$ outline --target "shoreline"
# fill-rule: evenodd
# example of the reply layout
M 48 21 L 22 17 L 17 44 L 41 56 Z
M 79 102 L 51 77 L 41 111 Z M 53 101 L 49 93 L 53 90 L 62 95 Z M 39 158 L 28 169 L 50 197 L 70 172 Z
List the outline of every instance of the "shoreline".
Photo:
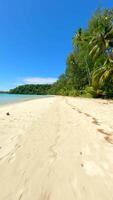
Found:
M 67 98 L 76 99 L 84 99 L 89 100 L 87 99 L 92 100 L 93 100 L 98 102 L 99 100 L 105 102 L 109 103 L 113 103 L 113 99 L 109 99 L 97 98 L 93 98 L 78 96 L 68 96 L 54 95 L 31 95 L 32 96 L 36 96 L 36 98 L 23 99 L 19 100 L 15 101 L 17 100 L 11 102 L 11 100 L 8 104 L 8 102 L 6 103 L 2 103 L 4 104 L 0 103 L 0 108 L 5 106 L 9 106 L 13 104 L 16 104 L 24 102 L 31 101 L 44 98 L 55 97 Z M 26 95 L 22 94 L 22 96 L 28 96 Z M 21 96 L 21 94 L 19 94 L 17 95 Z M 5 94 L 7 94 L 6 92 Z M 12 93 L 11 95 L 13 95 Z M 16 95 L 15 93 L 14 95 Z M 28 97 L 29 96 L 30 96 L 29 94 Z
M 16 104 L 29 101 L 40 99 L 45 98 L 47 98 L 55 95 L 37 95 L 38 96 L 35 95 L 33 96 L 37 96 L 36 97 L 36 98 L 22 99 L 16 100 L 18 101 L 14 100 L 16 101 L 12 101 L 5 103 L 0 103 L 0 108 L 3 106 L 8 106 L 9 105 Z M 26 96 L 27 96 L 27 95 L 26 94 Z M 29 95 L 28 94 L 28 96 L 29 96 Z

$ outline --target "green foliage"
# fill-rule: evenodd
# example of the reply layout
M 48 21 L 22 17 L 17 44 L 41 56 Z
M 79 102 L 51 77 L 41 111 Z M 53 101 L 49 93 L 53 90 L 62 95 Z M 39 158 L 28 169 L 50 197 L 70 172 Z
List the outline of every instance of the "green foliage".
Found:
M 89 22 L 87 28 L 85 29 L 80 28 L 75 34 L 72 40 L 73 47 L 73 51 L 68 55 L 66 62 L 66 68 L 64 73 L 59 78 L 57 82 L 52 85 L 30 85 L 20 86 L 10 91 L 11 93 L 22 94 L 52 94 L 68 96 L 78 96 L 93 97 L 100 98 L 98 97 L 109 98 L 113 98 L 113 9 L 105 9 L 103 10 L 97 10 Z
M 70 92 L 69 90 L 69 96 L 74 96 L 75 97 L 80 95 L 80 91 L 75 90 L 71 90 Z
M 30 84 L 32 85 L 25 85 L 19 86 L 15 88 L 10 90 L 10 93 L 13 94 L 29 94 L 34 95 L 32 94 L 39 95 L 44 95 L 48 94 L 50 89 L 51 89 L 52 85 L 47 84 L 41 85 L 37 84 L 39 85 Z
M 68 56 L 66 64 L 66 68 L 65 72 L 53 86 L 51 91 L 55 94 L 74 96 L 79 95 L 91 97 L 105 97 L 103 98 L 109 97 L 109 98 L 113 97 L 113 9 L 105 9 L 103 10 L 97 10 L 89 22 L 88 27 L 85 29 L 80 28 L 75 34 L 72 40 L 73 44 L 73 52 Z
M 84 89 L 83 94 L 84 96 L 91 97 L 96 97 L 96 90 L 93 90 L 95 89 L 91 86 L 88 86 Z

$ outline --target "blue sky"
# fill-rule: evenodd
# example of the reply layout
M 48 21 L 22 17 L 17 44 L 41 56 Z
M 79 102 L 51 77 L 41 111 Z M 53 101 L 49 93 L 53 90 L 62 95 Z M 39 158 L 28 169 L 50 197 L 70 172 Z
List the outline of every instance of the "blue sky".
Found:
M 100 6 L 104 8 L 113 8 L 113 0 L 83 0 L 79 1 L 71 0 L 0 0 L 0 90 L 7 90 L 16 86 L 20 84 L 29 83 L 38 83 L 53 82 L 64 71 L 65 67 L 66 58 L 69 53 L 72 49 L 71 39 L 75 32 L 79 27 L 86 27 L 89 19 L 97 8 Z

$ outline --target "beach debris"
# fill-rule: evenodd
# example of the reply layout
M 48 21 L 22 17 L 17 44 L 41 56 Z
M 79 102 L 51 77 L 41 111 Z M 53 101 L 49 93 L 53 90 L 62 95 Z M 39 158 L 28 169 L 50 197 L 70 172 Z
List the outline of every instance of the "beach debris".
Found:
M 84 153 L 80 152 L 80 156 L 81 155 Z
M 5 114 L 8 116 L 11 114 L 8 112 Z
M 81 167 L 84 167 L 84 164 L 81 164 Z
M 2 149 L 1 145 L 0 148 L 1 149 Z

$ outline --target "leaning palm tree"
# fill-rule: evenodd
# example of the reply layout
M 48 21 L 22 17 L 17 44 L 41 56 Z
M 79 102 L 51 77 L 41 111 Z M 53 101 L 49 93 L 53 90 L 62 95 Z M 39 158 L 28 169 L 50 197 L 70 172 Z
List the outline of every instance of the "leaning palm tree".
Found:
M 92 56 L 93 59 L 95 59 L 99 56 L 102 55 L 106 55 L 106 58 L 104 63 L 102 67 L 99 66 L 99 67 L 95 69 L 92 75 L 92 85 L 97 88 L 99 86 L 103 85 L 106 80 L 110 77 L 113 76 L 113 24 L 110 22 L 109 22 L 107 17 L 106 16 L 105 21 L 106 22 L 100 31 L 99 30 L 95 31 L 93 35 L 91 40 L 90 40 L 89 44 L 90 50 L 91 48 L 89 55 Z
M 105 55 L 105 61 L 102 66 L 103 67 L 98 66 L 98 68 L 94 69 L 94 71 L 91 76 L 92 76 L 92 82 L 93 86 L 97 86 L 96 87 L 103 84 L 105 80 L 106 80 L 112 75 L 113 75 L 113 34 L 113 11 L 111 11 L 105 10 L 104 13 L 100 11 L 97 14 L 96 18 L 94 18 L 93 25 L 91 29 L 89 27 L 89 30 L 84 32 L 82 29 L 79 29 L 73 39 L 73 43 L 75 47 L 77 46 L 79 51 L 84 46 L 85 42 L 89 44 L 89 56 L 94 60 L 95 64 L 98 59 L 95 59 L 98 57 L 102 55 Z
M 98 32 L 93 34 L 95 35 L 92 35 L 92 39 L 90 40 L 89 45 L 91 48 L 89 55 L 93 56 L 93 58 L 95 58 L 100 55 L 106 52 L 106 50 L 110 49 L 108 48 L 112 49 L 113 45 L 113 26 L 108 26 L 110 27 L 105 27 L 105 30 L 102 32 Z M 112 53 L 111 51 L 110 55 L 108 51 L 108 58 L 112 57 L 111 56 L 111 52 Z
M 110 47 L 113 47 L 113 41 L 112 43 L 113 37 L 113 10 L 109 10 L 105 9 L 104 11 L 100 10 L 98 11 L 97 9 L 97 15 L 95 15 L 93 23 L 94 23 L 93 30 L 91 27 L 92 37 L 89 43 L 90 51 L 90 55 L 96 57 L 99 55 L 102 55 L 100 54 L 105 53 L 105 50 Z M 92 25 L 92 22 L 91 23 Z
M 98 87 L 98 86 L 102 87 L 104 85 L 105 81 L 109 80 L 110 77 L 113 76 L 113 64 L 109 62 L 109 59 L 107 59 L 102 67 L 97 68 L 93 73 L 92 78 L 92 84 L 95 89 L 99 88 Z

